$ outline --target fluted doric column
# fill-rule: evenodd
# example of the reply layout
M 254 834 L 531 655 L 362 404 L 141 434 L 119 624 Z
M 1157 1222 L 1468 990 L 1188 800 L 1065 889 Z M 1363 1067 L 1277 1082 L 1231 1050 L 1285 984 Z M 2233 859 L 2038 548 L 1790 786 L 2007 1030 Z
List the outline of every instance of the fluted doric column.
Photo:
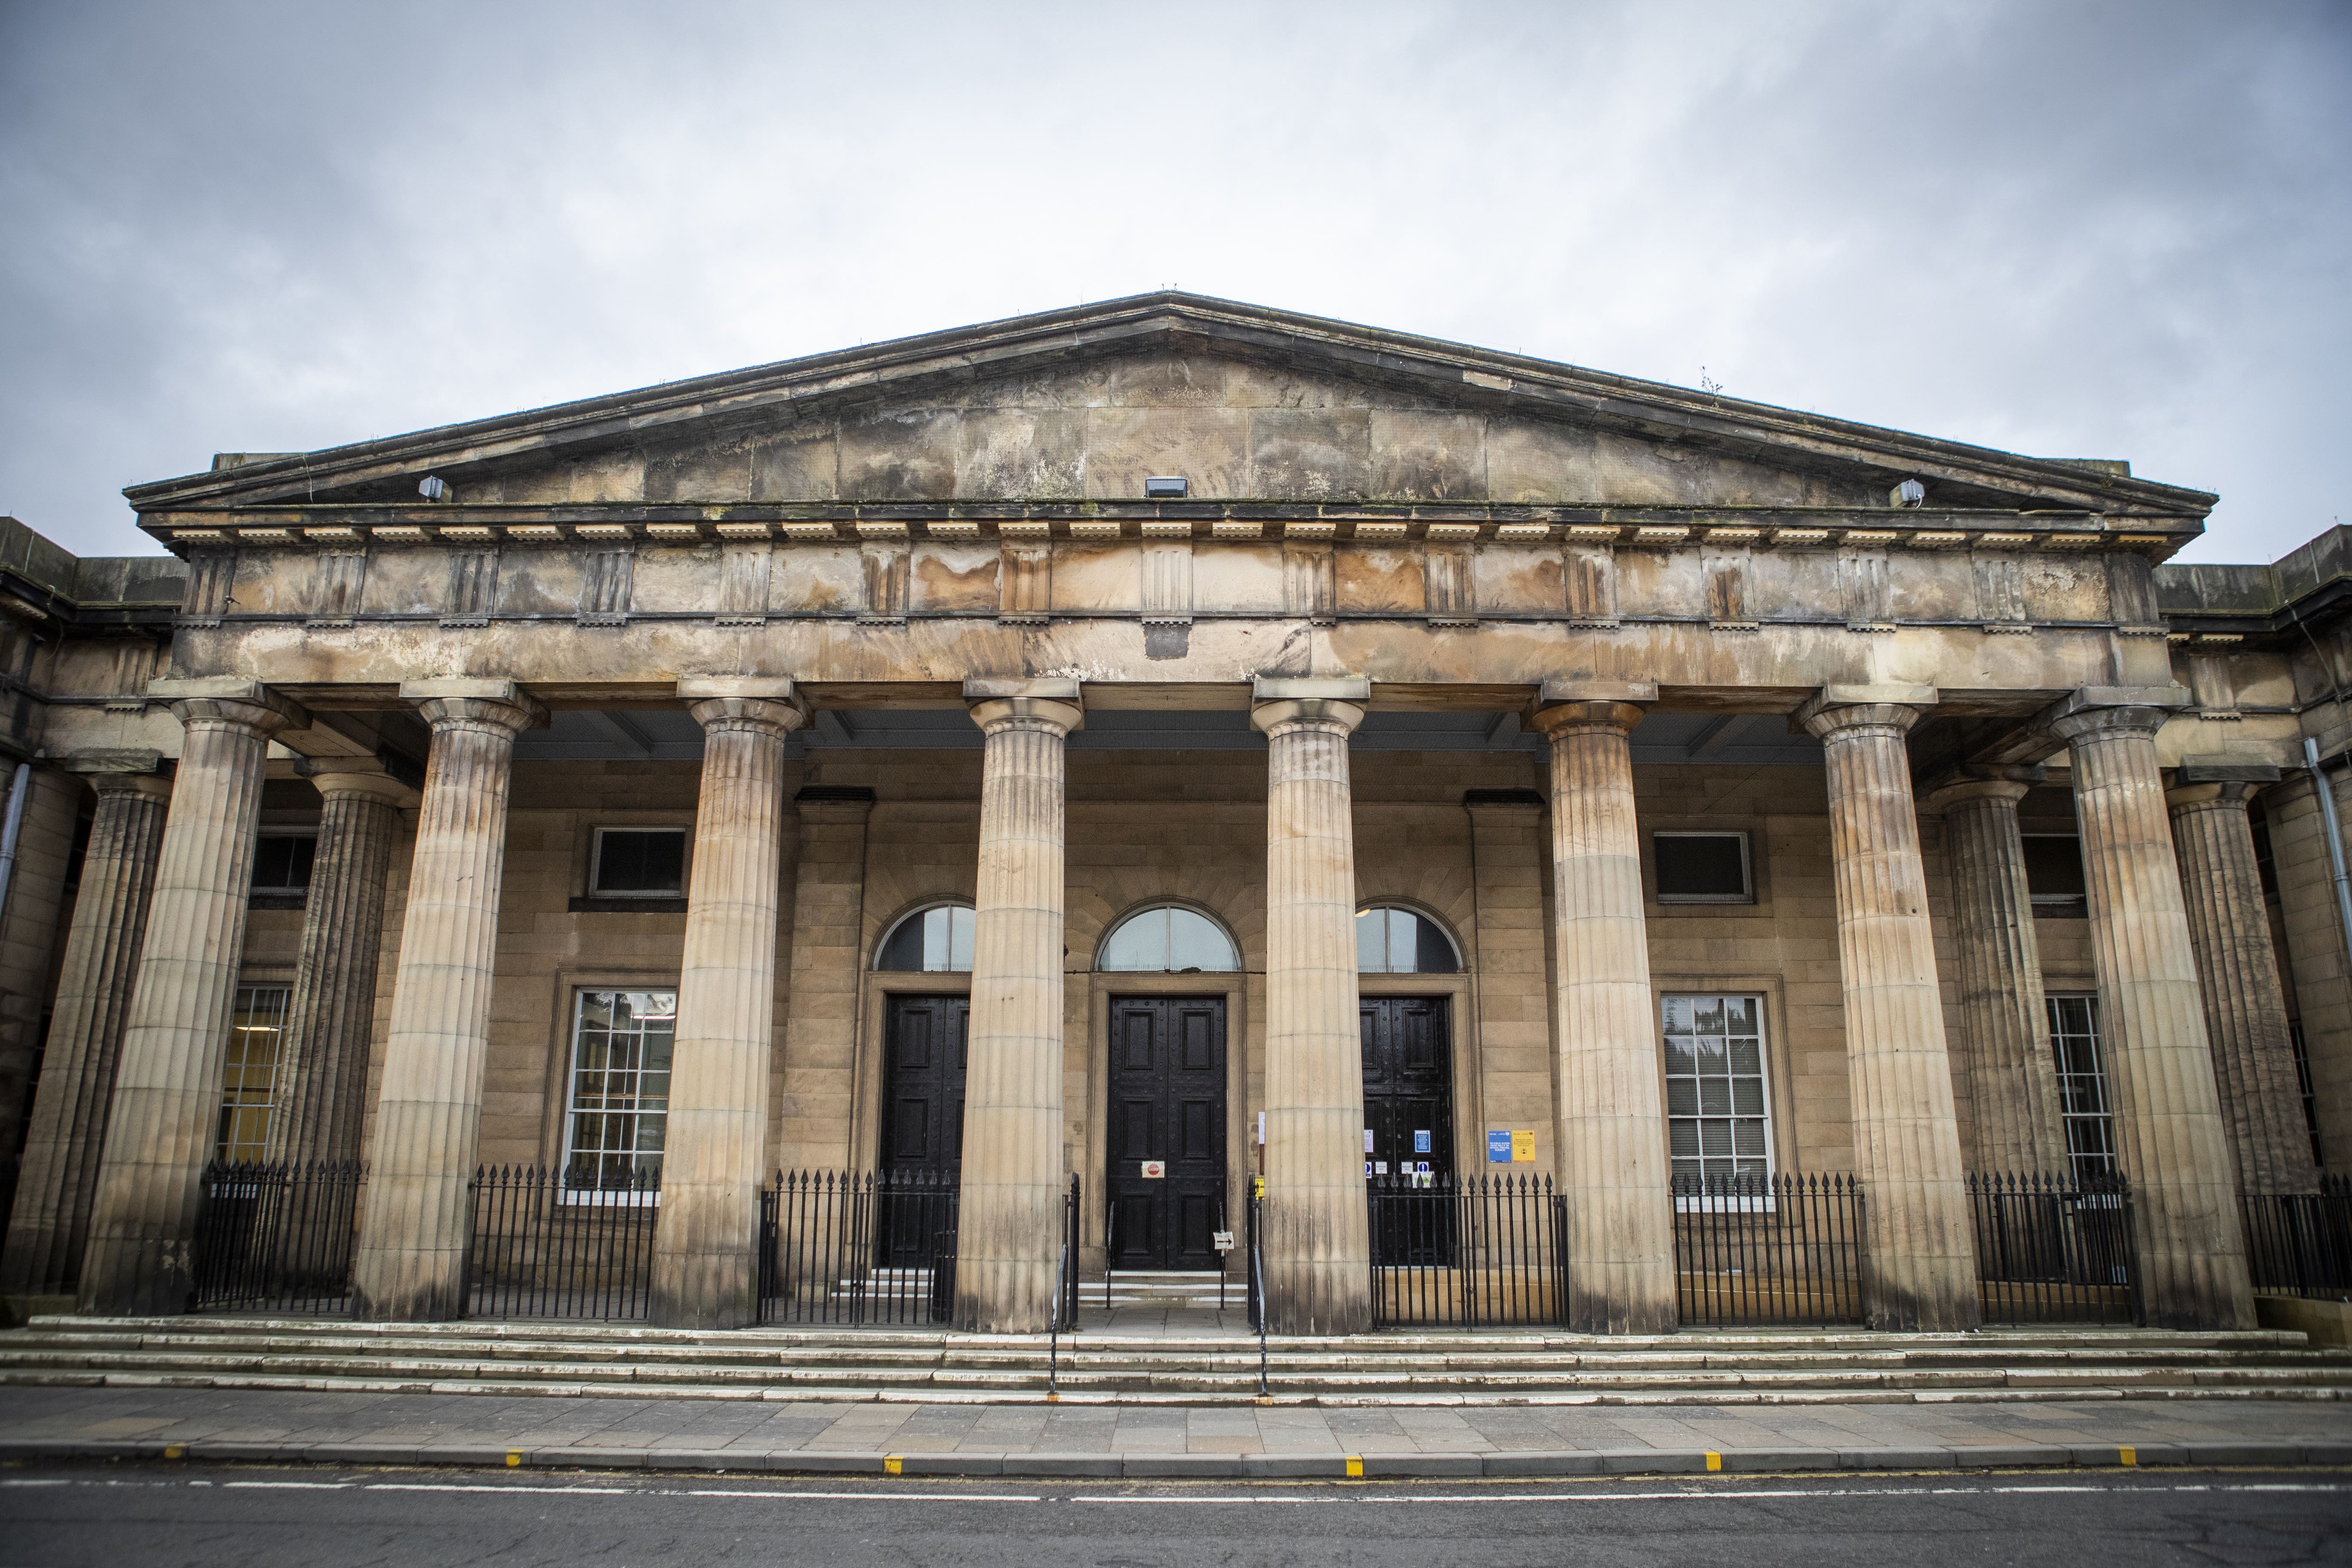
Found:
M 1651 986 L 1629 736 L 1656 692 L 1654 687 L 1548 685 L 1531 723 L 1547 736 L 1554 887 L 1559 1158 L 1566 1203 L 1570 1329 L 1586 1332 L 1664 1333 L 1679 1322 L 1669 1186 L 1660 1094 L 1659 1022 Z
M 268 738 L 285 726 L 308 723 L 301 710 L 257 684 L 226 679 L 157 679 L 149 693 L 170 701 L 185 727 L 183 748 L 160 847 L 147 926 L 114 1079 L 100 1174 L 79 1288 L 80 1310 L 109 1316 L 185 1311 L 193 1284 L 193 1238 L 203 1167 L 214 1152 L 230 1015 L 242 953 Z
M 774 1018 L 787 739 L 808 715 L 788 681 L 738 679 L 680 681 L 705 737 L 665 1139 L 661 1208 L 656 1230 L 650 1308 L 656 1326 L 721 1329 L 751 1324 L 757 1317 L 756 1216 L 765 1140 Z
M 399 808 L 415 798 L 415 791 L 376 770 L 320 772 L 311 778 L 322 799 L 321 817 L 280 1059 L 278 1100 L 282 1109 L 270 1130 L 273 1157 L 292 1162 L 357 1162 L 360 1158 L 389 867 L 400 829 Z
M 456 679 L 405 683 L 401 694 L 418 702 L 432 736 L 404 915 L 364 1213 L 352 1271 L 354 1316 L 371 1321 L 448 1321 L 463 1314 L 464 1260 L 470 1224 L 467 1187 L 477 1155 L 514 740 L 519 731 L 545 723 L 545 711 L 509 679 Z
M 1832 687 L 1797 710 L 1799 720 L 1824 742 L 1856 1172 L 1864 1188 L 1864 1310 L 1870 1326 L 1890 1330 L 1937 1331 L 1974 1328 L 1981 1321 L 1972 1237 L 1906 739 L 1936 692 L 1917 688 Z
M 1252 721 L 1268 738 L 1266 967 L 1265 1283 L 1270 1326 L 1278 1333 L 1358 1333 L 1370 1328 L 1370 1248 L 1363 1147 L 1365 1123 L 1354 916 L 1356 897 L 1348 742 L 1369 701 L 1369 681 L 1257 679 Z
M 954 1318 L 967 1332 L 1028 1332 L 1046 1329 L 1055 1311 L 1064 1172 L 1063 1139 L 1066 738 L 1084 722 L 1079 684 L 1072 679 L 974 680 L 964 687 L 971 716 L 985 736 L 974 928 Z
M 2039 952 L 2018 818 L 2018 804 L 2042 774 L 2041 768 L 1979 769 L 1936 791 L 1926 807 L 1943 816 L 1953 900 L 1953 933 L 1974 1108 L 1974 1168 L 1980 1172 L 2063 1175 L 2069 1169 L 2051 1049 Z
M 68 1293 L 79 1276 L 95 1193 L 117 1065 L 154 882 L 171 790 L 171 782 L 153 773 L 99 773 L 88 776 L 98 797 L 66 945 L 23 1163 L 0 1263 L 0 1292 L 41 1295 Z
M 2178 770 L 2177 787 L 2167 795 L 2222 1118 L 2229 1136 L 2239 1191 L 2260 1193 L 2309 1193 L 2317 1185 L 2288 1026 L 2284 994 L 2246 811 L 2249 785 L 2276 782 L 2277 767 L 2191 761 Z
M 2045 727 L 2069 743 L 2088 896 L 2090 931 L 2101 1000 L 2102 1044 L 2123 1168 L 2132 1184 L 2141 1298 L 2149 1326 L 2192 1329 L 2251 1328 L 2254 1318 L 2229 1150 L 2155 742 L 2166 710 L 2154 705 L 2095 706 L 2080 693 L 2050 710 Z

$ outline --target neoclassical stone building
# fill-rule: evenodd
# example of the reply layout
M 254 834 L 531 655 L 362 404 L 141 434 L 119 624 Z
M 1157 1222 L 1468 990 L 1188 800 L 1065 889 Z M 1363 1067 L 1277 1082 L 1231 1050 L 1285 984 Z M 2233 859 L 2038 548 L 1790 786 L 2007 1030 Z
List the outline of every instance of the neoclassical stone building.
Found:
M 1367 1321 L 1365 1169 L 1539 1173 L 1566 1195 L 1571 1322 L 1596 1331 L 1673 1327 L 1670 1173 L 1852 1172 L 1867 1191 L 1868 1313 L 1883 1328 L 1969 1326 L 1978 1311 L 1964 1172 L 2127 1173 L 2150 1321 L 2221 1327 L 2252 1321 L 2237 1194 L 2309 1190 L 2317 1163 L 2352 1163 L 2352 1003 L 2322 791 L 2352 808 L 2345 530 L 2271 567 L 2165 567 L 2215 500 L 2106 461 L 2032 458 L 1260 308 L 1165 293 L 917 338 L 320 452 L 222 454 L 209 471 L 128 490 L 159 557 L 79 562 L 14 524 L 0 565 L 10 758 L 0 1107 L 17 1161 L 0 1286 L 119 1314 L 184 1310 L 201 1171 L 213 1158 L 367 1161 L 352 1286 L 363 1317 L 458 1316 L 469 1175 L 485 1161 L 659 1179 L 655 1321 L 725 1328 L 752 1316 L 755 1191 L 776 1169 L 960 1171 L 956 1321 L 983 1330 L 1041 1327 L 1051 1306 L 1066 1175 L 1086 1179 L 1085 1268 L 1199 1268 L 1258 1174 L 1276 1326 L 1343 1332 Z

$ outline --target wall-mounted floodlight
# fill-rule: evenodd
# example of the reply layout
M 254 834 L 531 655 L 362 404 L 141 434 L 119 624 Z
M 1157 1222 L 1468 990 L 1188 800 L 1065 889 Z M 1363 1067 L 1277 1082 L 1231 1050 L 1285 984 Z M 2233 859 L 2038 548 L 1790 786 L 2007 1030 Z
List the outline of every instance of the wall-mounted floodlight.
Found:
M 1162 500 L 1171 499 L 1185 499 L 1188 494 L 1188 480 L 1183 477 L 1148 477 L 1144 482 L 1144 492 L 1146 499 Z
M 427 475 L 418 485 L 418 492 L 428 500 L 440 500 L 447 492 L 448 487 L 436 476 Z
M 1898 507 L 1916 508 L 1923 505 L 1926 496 L 1926 490 L 1922 482 L 1915 479 L 1906 479 L 1895 488 L 1890 494 L 1890 500 Z

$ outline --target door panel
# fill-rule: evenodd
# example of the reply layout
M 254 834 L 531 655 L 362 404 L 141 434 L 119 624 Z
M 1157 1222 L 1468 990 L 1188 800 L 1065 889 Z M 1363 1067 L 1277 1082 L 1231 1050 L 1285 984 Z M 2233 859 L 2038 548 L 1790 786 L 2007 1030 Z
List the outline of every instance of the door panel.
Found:
M 1224 1011 L 1223 999 L 1117 998 L 1111 1003 L 1109 1120 L 1106 1131 L 1112 1262 L 1117 1268 L 1217 1268 L 1223 1263 L 1213 1244 L 1223 1213 L 1225 1110 Z M 1165 1162 L 1165 1179 L 1146 1179 L 1139 1171 L 1144 1161 Z
M 884 1184 L 877 1198 L 876 1220 L 883 1262 L 898 1268 L 929 1262 L 936 1232 L 947 1224 L 948 1205 L 940 1194 L 960 1174 L 970 1002 L 963 996 L 893 996 L 889 999 L 885 1038 L 885 1104 L 890 1109 L 883 1122 L 877 1165 Z
M 1449 998 L 1370 997 L 1360 1000 L 1366 1126 L 1371 1134 L 1371 1149 L 1365 1156 L 1375 1187 L 1387 1191 L 1412 1190 L 1408 1175 L 1426 1162 L 1433 1187 L 1447 1188 L 1455 1172 Z M 1450 1204 L 1383 1201 L 1375 1210 L 1380 1221 L 1372 1238 L 1377 1260 L 1383 1264 L 1452 1264 L 1454 1252 Z

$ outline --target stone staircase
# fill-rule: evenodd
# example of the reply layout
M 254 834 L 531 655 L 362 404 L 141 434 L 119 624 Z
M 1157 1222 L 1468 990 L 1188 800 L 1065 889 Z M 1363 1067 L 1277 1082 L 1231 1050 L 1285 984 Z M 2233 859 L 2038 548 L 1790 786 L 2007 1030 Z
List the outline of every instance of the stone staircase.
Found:
M 1226 1279 L 1215 1271 L 1113 1271 L 1107 1279 L 1101 1275 L 1079 1282 L 1079 1297 L 1082 1308 L 1164 1308 L 1179 1310 L 1217 1310 L 1221 1307 L 1220 1282 L 1223 1284 L 1222 1308 L 1228 1310 L 1247 1311 L 1248 1289 L 1245 1280 Z
M 2338 1399 L 2352 1397 L 2352 1350 L 2311 1348 L 2298 1333 L 2050 1329 L 1931 1336 L 1769 1330 L 1602 1339 L 1551 1331 L 1389 1332 L 1342 1339 L 1273 1338 L 1266 1346 L 1266 1385 L 1276 1404 L 1732 1404 L 2046 1400 L 2104 1397 Z M 946 1403 L 1023 1403 L 1046 1400 L 1049 1349 L 1045 1336 L 964 1335 L 923 1329 L 751 1330 L 713 1333 L 551 1321 L 382 1324 L 253 1317 L 101 1320 L 47 1315 L 0 1335 L 0 1384 Z M 1116 1335 L 1096 1330 L 1061 1337 L 1055 1394 L 1060 1403 L 1235 1403 L 1257 1398 L 1259 1347 L 1254 1337 Z

